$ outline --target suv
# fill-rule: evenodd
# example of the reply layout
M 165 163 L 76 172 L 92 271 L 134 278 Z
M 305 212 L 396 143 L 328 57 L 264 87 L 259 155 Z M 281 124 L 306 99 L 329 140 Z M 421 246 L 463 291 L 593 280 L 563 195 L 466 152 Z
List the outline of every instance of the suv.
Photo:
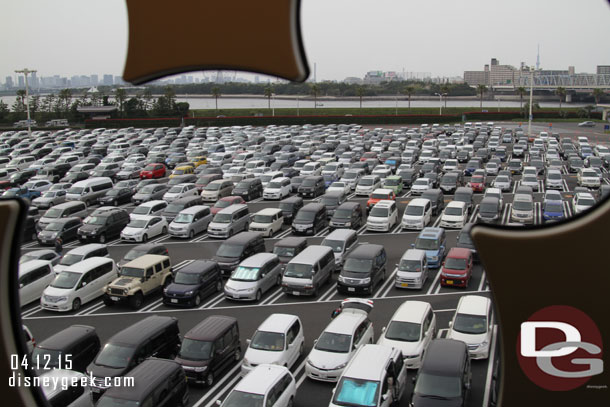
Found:
M 95 216 L 90 216 L 86 218 L 84 224 L 77 230 L 78 238 L 81 243 L 92 241 L 97 241 L 100 243 L 106 243 L 109 238 L 118 237 L 125 226 L 130 222 L 130 218 L 128 214 L 124 209 L 109 207 L 106 207 L 96 210 Z
M 120 276 L 104 288 L 104 292 L 103 301 L 107 306 L 111 306 L 120 301 L 128 301 L 132 308 L 137 309 L 142 306 L 145 295 L 148 295 L 168 286 L 172 280 L 172 271 L 170 258 L 166 256 L 148 254 L 142 256 L 123 265 L 120 271 Z

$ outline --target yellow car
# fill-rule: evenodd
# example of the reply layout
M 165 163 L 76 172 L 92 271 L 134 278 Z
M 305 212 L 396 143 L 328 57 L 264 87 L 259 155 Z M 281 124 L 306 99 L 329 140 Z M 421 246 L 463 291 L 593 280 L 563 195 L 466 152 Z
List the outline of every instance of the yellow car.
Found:
M 193 157 L 191 161 L 194 164 L 195 168 L 201 165 L 206 164 L 207 164 L 207 157 L 203 156 L 199 156 L 197 157 Z
M 188 165 L 183 165 L 175 168 L 172 173 L 169 177 L 170 179 L 177 176 L 182 175 L 190 174 L 194 174 L 194 169 L 192 166 Z

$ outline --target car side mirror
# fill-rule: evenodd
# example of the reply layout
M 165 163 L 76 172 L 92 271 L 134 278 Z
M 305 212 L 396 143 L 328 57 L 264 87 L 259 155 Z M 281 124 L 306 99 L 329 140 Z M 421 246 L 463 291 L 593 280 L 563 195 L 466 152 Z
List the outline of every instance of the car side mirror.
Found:
M 19 285 L 19 288 L 23 288 L 24 286 L 23 282 L 22 284 L 21 282 Z
M 411 247 L 414 248 L 415 246 L 415 244 L 413 243 L 411 243 Z
M 381 328 L 383 329 L 381 331 L 383 334 L 386 330 L 386 327 L 385 326 Z
M 452 325 L 452 321 L 449 321 L 448 325 L 451 329 Z
M 383 394 L 381 397 L 383 401 L 386 401 L 388 399 L 388 395 L 387 394 Z
M 251 343 L 251 339 L 246 339 L 246 344 L 249 346 Z
M 215 404 L 218 406 L 222 405 L 221 404 L 221 400 L 216 400 Z
M 82 282 L 81 285 L 81 287 L 85 287 L 87 284 L 87 282 Z
M 470 390 L 471 386 L 472 385 L 468 382 L 464 384 L 464 387 L 469 390 Z

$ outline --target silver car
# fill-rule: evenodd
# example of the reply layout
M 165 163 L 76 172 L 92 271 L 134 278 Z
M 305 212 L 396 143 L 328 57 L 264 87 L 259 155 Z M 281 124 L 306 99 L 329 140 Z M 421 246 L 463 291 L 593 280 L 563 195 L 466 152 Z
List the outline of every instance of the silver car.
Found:
M 149 201 L 154 200 L 161 200 L 166 192 L 168 191 L 168 187 L 166 185 L 158 184 L 149 184 L 140 189 L 132 198 L 133 203 L 138 204 Z
M 62 203 L 66 201 L 66 196 L 67 190 L 60 190 L 50 191 L 50 190 L 45 192 L 39 197 L 32 200 L 32 205 L 40 209 L 47 209 L 55 205 Z
M 264 293 L 281 284 L 282 277 L 281 272 L 282 267 L 278 256 L 270 253 L 258 253 L 242 261 L 231 275 L 224 287 L 224 291 L 226 299 L 239 300 L 249 300 L 260 301 Z

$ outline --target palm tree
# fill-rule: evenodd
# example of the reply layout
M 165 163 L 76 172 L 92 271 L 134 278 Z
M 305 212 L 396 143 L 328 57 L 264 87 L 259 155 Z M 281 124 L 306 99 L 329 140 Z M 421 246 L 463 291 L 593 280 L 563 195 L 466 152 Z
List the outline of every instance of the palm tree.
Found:
M 444 106 L 446 109 L 447 105 L 447 96 L 449 92 L 449 86 L 445 84 L 440 87 L 440 93 L 444 96 L 445 100 L 445 104 Z
M 123 116 L 124 110 L 124 104 L 127 97 L 127 93 L 125 89 L 123 88 L 117 88 L 115 91 L 115 99 L 118 105 L 121 116 Z
M 411 96 L 415 89 L 413 86 L 407 86 L 404 88 L 404 92 L 408 97 L 408 108 L 410 109 Z
M 561 111 L 562 107 L 562 101 L 566 94 L 566 89 L 562 87 L 558 87 L 555 92 L 555 93 L 559 98 L 559 108 Z
M 480 106 L 482 109 L 482 106 L 483 96 L 487 89 L 487 88 L 485 85 L 481 84 L 477 86 L 477 92 L 479 93 L 480 97 Z
M 362 101 L 364 93 L 364 88 L 363 86 L 359 86 L 357 89 L 357 95 L 359 96 L 360 104 L 360 111 L 362 108 Z
M 216 86 L 211 89 L 212 95 L 214 98 L 215 96 L 216 107 L 216 111 L 218 111 L 218 99 L 221 95 L 220 90 L 220 88 Z
M 271 104 L 271 98 L 273 94 L 273 88 L 270 86 L 266 86 L 264 89 L 264 94 L 268 99 L 268 108 L 271 109 L 270 102 Z
M 58 97 L 61 102 L 62 100 L 64 107 L 66 114 L 70 108 L 72 96 L 72 91 L 69 89 L 62 89 L 59 93 Z
M 314 83 L 314 84 L 311 85 L 310 89 L 311 93 L 314 97 L 314 108 L 317 108 L 317 97 L 320 91 L 320 89 L 318 85 Z
M 527 91 L 524 87 L 519 87 L 517 90 L 520 96 L 520 109 L 524 108 L 523 107 L 523 98 Z
M 604 94 L 604 92 L 602 89 L 598 88 L 597 88 L 593 90 L 592 94 L 595 100 L 596 104 L 600 104 L 599 103 L 601 99 Z

